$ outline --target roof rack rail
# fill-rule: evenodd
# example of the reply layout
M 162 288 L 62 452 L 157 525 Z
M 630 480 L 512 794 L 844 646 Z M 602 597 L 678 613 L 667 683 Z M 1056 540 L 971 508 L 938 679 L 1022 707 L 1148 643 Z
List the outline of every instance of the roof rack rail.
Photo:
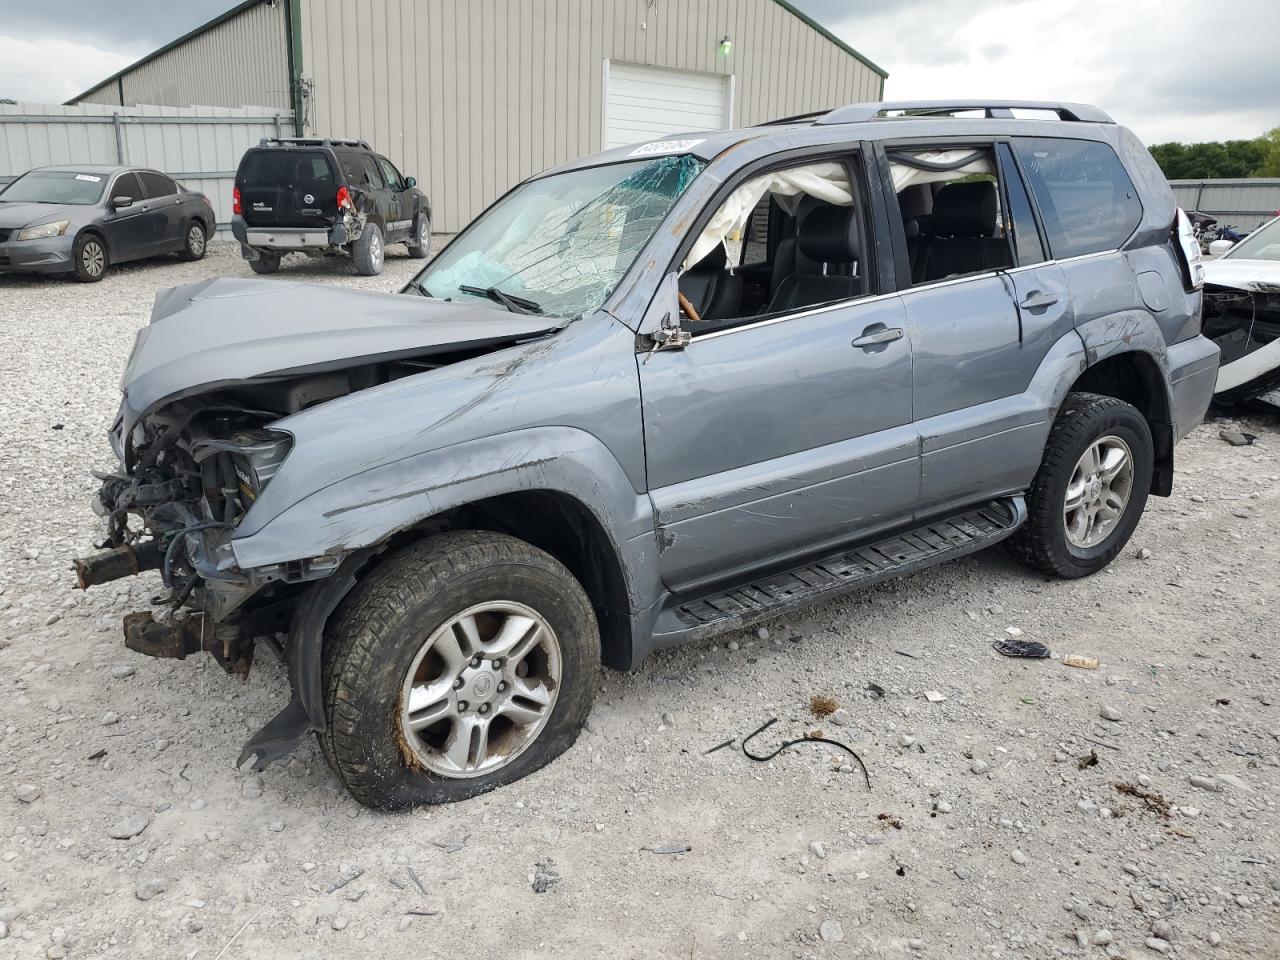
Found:
M 777 118 L 761 122 L 753 125 L 755 127 L 761 127 L 797 123 L 808 120 L 815 120 L 826 115 L 832 111 L 832 108 L 828 108 L 795 115 Z
M 1014 117 L 1013 110 L 1022 109 L 1052 112 L 1062 121 L 1075 122 L 1114 123 L 1111 117 L 1097 108 L 1086 104 L 1062 102 L 1005 100 L 997 101 L 974 100 L 970 101 L 940 101 L 902 101 L 853 103 L 828 111 L 813 122 L 823 125 L 862 122 L 892 117 L 898 111 L 907 116 L 949 116 L 959 112 L 984 111 L 985 118 L 1010 119 Z
M 362 139 L 356 139 L 301 137 L 262 137 L 259 146 L 266 146 L 273 143 L 282 144 L 295 144 L 329 146 L 335 145 L 360 147 L 372 150 L 368 142 Z

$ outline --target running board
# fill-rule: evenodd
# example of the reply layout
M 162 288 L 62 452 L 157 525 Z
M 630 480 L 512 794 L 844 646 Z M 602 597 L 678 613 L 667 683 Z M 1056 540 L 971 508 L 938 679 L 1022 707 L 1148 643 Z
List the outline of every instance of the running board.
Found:
M 877 542 L 842 551 L 796 568 L 698 598 L 675 597 L 659 616 L 654 631 L 655 647 L 666 647 L 745 627 L 804 606 L 981 550 L 1010 536 L 1026 519 L 1025 500 L 1020 496 L 992 501 Z

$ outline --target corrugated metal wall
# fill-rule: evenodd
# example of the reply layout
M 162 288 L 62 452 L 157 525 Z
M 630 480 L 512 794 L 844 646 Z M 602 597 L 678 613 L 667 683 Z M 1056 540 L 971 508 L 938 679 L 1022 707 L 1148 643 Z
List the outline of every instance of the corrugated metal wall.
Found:
M 0 186 L 33 167 L 52 164 L 125 163 L 162 170 L 190 189 L 204 193 L 212 202 L 220 225 L 228 225 L 231 215 L 231 193 L 237 166 L 244 150 L 266 136 L 288 135 L 293 113 L 268 107 L 215 107 L 185 108 L 145 106 L 123 108 L 92 104 L 69 106 L 34 104 L 0 105 Z
M 854 101 L 881 99 L 883 77 L 772 0 L 420 0 L 307 0 L 302 8 L 303 72 L 314 80 L 308 134 L 365 138 L 423 184 L 433 203 L 436 231 L 457 231 L 511 185 L 539 170 L 601 149 L 605 59 L 733 75 L 733 123 L 738 126 Z M 727 58 L 717 48 L 726 33 L 734 42 Z
M 1220 226 L 1233 226 L 1250 231 L 1280 213 L 1280 179 L 1251 178 L 1245 179 L 1170 180 L 1177 204 L 1185 210 L 1195 210 L 1217 217 Z
M 291 107 L 286 20 L 287 0 L 273 4 L 261 3 L 136 67 L 82 98 L 77 102 L 132 106 L 138 104 L 241 106 L 247 104 L 259 104 L 287 110 Z

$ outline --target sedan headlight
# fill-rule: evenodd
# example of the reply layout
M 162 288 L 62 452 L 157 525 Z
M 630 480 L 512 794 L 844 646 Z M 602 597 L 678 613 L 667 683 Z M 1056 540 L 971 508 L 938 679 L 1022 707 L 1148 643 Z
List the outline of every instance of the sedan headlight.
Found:
M 20 241 L 46 239 L 64 235 L 69 225 L 69 220 L 61 220 L 53 222 L 27 227 L 19 233 L 17 239 Z

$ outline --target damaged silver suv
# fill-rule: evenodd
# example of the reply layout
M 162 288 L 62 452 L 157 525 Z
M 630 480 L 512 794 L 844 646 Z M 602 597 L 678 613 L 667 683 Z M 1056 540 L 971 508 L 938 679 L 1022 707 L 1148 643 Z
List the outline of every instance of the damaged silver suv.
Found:
M 1007 103 L 857 104 L 744 130 L 698 133 L 606 152 L 536 176 L 512 189 L 459 235 L 399 294 L 361 293 L 266 280 L 220 279 L 162 292 L 126 366 L 122 407 L 109 438 L 121 465 L 104 479 L 95 506 L 105 520 L 105 551 L 76 564 L 82 588 L 141 571 L 160 571 L 170 611 L 126 617 L 125 644 L 141 653 L 175 658 L 206 650 L 232 672 L 247 672 L 259 639 L 284 648 L 292 698 L 246 745 L 240 760 L 260 766 L 285 755 L 313 731 L 338 777 L 360 802 L 379 809 L 465 798 L 526 776 L 572 745 L 590 710 L 601 663 L 626 670 L 657 649 L 745 626 L 805 604 L 1006 541 L 1027 564 L 1056 577 L 1079 578 L 1107 566 L 1131 536 L 1149 496 L 1171 493 L 1175 444 L 1203 417 L 1214 387 L 1219 349 L 1200 334 L 1200 266 L 1189 228 L 1155 162 L 1131 133 L 1088 105 Z

